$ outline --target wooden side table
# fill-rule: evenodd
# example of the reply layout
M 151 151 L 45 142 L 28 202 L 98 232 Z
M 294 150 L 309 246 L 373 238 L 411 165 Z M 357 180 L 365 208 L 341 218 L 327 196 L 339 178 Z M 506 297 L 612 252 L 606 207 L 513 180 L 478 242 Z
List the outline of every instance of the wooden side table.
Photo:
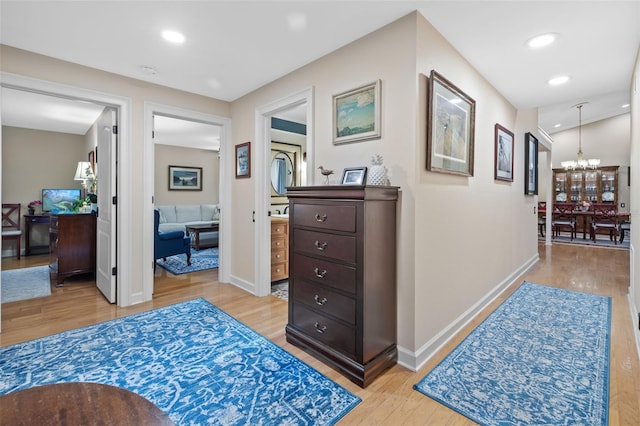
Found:
M 2 424 L 9 425 L 118 425 L 174 425 L 168 415 L 146 399 L 126 389 L 103 384 L 83 382 L 73 382 L 38 386 L 0 396 L 0 417 Z
M 33 254 L 45 254 L 49 253 L 49 242 L 45 245 L 35 245 L 35 246 L 31 244 L 31 239 L 32 227 L 40 225 L 45 225 L 47 229 L 46 235 L 48 239 L 48 226 L 50 222 L 50 215 L 24 215 L 25 227 L 25 256 L 29 256 Z

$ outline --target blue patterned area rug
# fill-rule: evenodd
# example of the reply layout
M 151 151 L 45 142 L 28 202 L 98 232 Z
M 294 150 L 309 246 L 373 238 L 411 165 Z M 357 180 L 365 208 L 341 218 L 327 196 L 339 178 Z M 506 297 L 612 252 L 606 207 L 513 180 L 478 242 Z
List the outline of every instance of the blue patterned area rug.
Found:
M 252 424 L 333 425 L 361 401 L 358 397 L 203 299 L 186 302 L 7 347 L 0 347 L 0 395 L 38 385 L 78 381 L 102 383 L 126 388 L 146 398 L 168 414 L 177 425 L 223 424 L 228 425 Z
M 607 425 L 608 419 L 610 322 L 611 298 L 550 287 L 525 282 L 446 357 L 413 388 L 482 425 Z
M 47 296 L 51 296 L 51 285 L 49 267 L 45 266 L 6 270 L 1 271 L 1 303 L 5 303 Z
M 219 264 L 218 251 L 218 246 L 197 251 L 192 249 L 191 256 L 191 266 L 187 265 L 185 253 L 183 254 L 167 257 L 166 262 L 162 259 L 157 259 L 157 265 L 176 275 L 205 270 L 218 268 Z

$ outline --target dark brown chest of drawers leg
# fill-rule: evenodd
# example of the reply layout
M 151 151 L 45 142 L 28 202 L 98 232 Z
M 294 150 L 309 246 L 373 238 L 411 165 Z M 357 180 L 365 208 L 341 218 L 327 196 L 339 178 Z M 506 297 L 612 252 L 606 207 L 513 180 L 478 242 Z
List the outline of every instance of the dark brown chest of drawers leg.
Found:
M 287 341 L 302 348 L 336 368 L 358 385 L 365 387 L 385 370 L 397 362 L 396 335 L 396 208 L 398 187 L 341 185 L 287 188 L 290 204 L 289 263 L 289 319 L 286 329 Z

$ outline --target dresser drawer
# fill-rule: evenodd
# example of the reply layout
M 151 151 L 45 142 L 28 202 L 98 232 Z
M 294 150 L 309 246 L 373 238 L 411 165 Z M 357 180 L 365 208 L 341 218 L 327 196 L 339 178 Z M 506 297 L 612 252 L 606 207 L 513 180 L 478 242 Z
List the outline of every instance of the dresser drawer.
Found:
M 346 205 L 342 206 L 338 205 L 306 204 L 294 204 L 294 226 L 304 226 L 330 230 L 335 230 L 349 232 L 356 232 L 356 205 Z
M 271 241 L 271 248 L 272 250 L 285 249 L 287 248 L 287 240 L 285 236 L 272 236 Z
M 355 263 L 356 259 L 356 238 L 351 236 L 339 235 L 297 229 L 294 234 L 294 239 L 293 243 L 296 250 L 312 254 L 336 259 L 351 263 Z
M 295 302 L 299 302 L 316 309 L 318 311 L 325 313 L 349 323 L 355 325 L 355 316 L 356 306 L 355 299 L 336 293 L 326 286 L 316 285 L 296 278 L 295 283 L 292 287 L 292 297 Z
M 281 262 L 284 262 L 288 260 L 288 250 L 287 250 L 283 248 L 277 249 L 273 249 L 272 247 L 271 254 L 271 263 L 273 264 Z
M 287 234 L 288 223 L 278 222 L 272 222 L 271 225 L 271 233 L 272 237 L 274 237 L 278 235 L 286 236 Z
M 315 312 L 310 310 L 299 303 L 292 303 L 293 319 L 293 325 L 304 333 L 311 337 L 328 345 L 333 348 L 343 351 L 353 356 L 355 355 L 355 330 L 351 327 L 346 326 Z
M 296 278 L 300 278 L 343 290 L 352 294 L 356 294 L 356 268 L 321 259 L 314 258 L 295 253 L 293 257 L 294 269 Z
M 271 269 L 271 281 L 276 281 L 288 278 L 289 274 L 288 269 L 288 263 L 284 262 L 280 263 L 274 264 L 272 264 Z

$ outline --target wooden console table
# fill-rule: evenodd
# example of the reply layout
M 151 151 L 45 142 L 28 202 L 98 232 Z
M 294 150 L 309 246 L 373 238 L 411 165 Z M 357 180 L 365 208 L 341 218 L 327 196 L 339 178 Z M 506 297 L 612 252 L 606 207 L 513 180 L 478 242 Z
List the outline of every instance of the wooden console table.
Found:
M 3 424 L 10 425 L 110 425 L 170 425 L 174 424 L 166 414 L 148 400 L 126 389 L 103 384 L 83 382 L 72 382 L 38 386 L 0 396 L 0 418 Z
M 32 228 L 35 226 L 42 225 L 46 226 L 47 230 L 50 222 L 50 215 L 24 215 L 25 225 L 25 256 L 29 256 L 33 254 L 45 254 L 49 253 L 49 242 L 46 243 L 46 245 L 31 245 L 31 238 Z M 48 232 L 45 232 L 47 236 L 48 238 Z

